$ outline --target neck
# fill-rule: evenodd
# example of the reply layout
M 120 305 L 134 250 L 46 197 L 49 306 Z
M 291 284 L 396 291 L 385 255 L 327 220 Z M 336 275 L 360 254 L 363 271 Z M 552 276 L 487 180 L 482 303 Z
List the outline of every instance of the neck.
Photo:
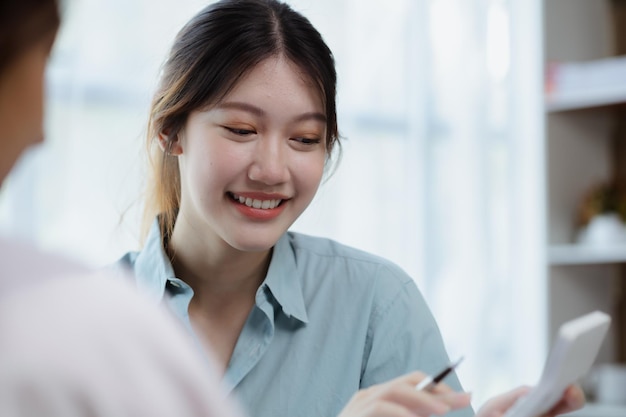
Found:
M 256 252 L 243 252 L 232 247 L 225 242 L 213 243 L 201 240 L 197 234 L 184 233 L 182 229 L 177 226 L 174 230 L 167 249 L 175 272 L 177 277 L 183 280 L 193 288 L 195 301 L 231 300 L 252 295 L 253 297 L 266 275 L 271 257 L 271 250 Z

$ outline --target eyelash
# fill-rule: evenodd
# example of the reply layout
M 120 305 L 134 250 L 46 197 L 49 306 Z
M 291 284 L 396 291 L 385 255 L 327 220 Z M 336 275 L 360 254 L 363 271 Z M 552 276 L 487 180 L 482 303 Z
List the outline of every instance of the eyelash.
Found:
M 295 140 L 300 143 L 304 145 L 310 145 L 310 146 L 318 144 L 322 141 L 321 140 L 316 138 L 292 138 L 292 140 Z
M 257 133 L 253 130 L 245 129 L 232 128 L 224 126 L 225 129 L 234 134 L 242 136 L 246 136 L 249 135 Z
M 236 135 L 242 136 L 246 136 L 256 134 L 255 130 L 243 129 L 233 128 L 224 126 L 225 129 L 232 133 Z M 321 143 L 321 139 L 313 138 L 299 137 L 301 138 L 290 138 L 290 140 L 294 140 L 304 145 L 312 146 Z

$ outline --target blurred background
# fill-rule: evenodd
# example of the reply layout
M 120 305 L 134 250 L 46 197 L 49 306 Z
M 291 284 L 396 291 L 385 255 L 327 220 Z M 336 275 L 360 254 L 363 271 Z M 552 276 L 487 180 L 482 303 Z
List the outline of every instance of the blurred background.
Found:
M 549 270 L 546 203 L 547 182 L 544 99 L 544 1 L 532 0 L 290 0 L 290 4 L 309 18 L 322 34 L 335 54 L 339 78 L 338 95 L 339 126 L 343 139 L 343 157 L 305 215 L 293 226 L 294 230 L 329 237 L 391 259 L 405 269 L 415 279 L 438 320 L 452 359 L 466 357 L 458 372 L 478 408 L 488 397 L 521 384 L 533 384 L 538 379 L 551 337 L 548 276 Z M 0 193 L 0 225 L 1 231 L 37 241 L 41 245 L 98 266 L 113 262 L 126 251 L 138 249 L 144 164 L 143 151 L 148 107 L 161 64 L 178 29 L 209 1 L 189 0 L 71 0 L 66 3 L 64 21 L 47 73 L 47 142 L 26 154 Z M 609 4 L 601 0 L 589 0 L 589 4 Z

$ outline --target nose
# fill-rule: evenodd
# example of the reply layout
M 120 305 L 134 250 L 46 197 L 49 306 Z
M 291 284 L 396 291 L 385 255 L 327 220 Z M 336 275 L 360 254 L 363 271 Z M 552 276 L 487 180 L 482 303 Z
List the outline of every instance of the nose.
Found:
M 287 147 L 280 138 L 274 137 L 262 137 L 256 143 L 253 159 L 248 171 L 248 176 L 251 180 L 263 183 L 267 185 L 274 185 L 286 182 L 289 178 L 288 159 L 288 151 Z

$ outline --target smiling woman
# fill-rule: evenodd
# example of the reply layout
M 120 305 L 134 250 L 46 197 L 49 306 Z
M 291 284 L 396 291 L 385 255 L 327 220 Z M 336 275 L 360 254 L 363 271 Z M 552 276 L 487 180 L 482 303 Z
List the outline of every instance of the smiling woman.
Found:
M 412 277 L 392 262 L 331 240 L 288 230 L 312 202 L 339 141 L 335 101 L 336 77 L 333 55 L 321 36 L 306 18 L 278 0 L 222 0 L 200 11 L 178 34 L 167 60 L 152 106 L 147 147 L 153 160 L 146 221 L 152 223 L 141 251 L 127 253 L 118 263 L 134 271 L 138 287 L 158 301 L 167 303 L 190 331 L 218 356 L 218 369 L 226 384 L 251 415 L 288 416 L 396 417 L 409 415 L 428 416 L 456 410 L 456 416 L 472 416 L 469 394 L 463 392 L 455 372 L 432 390 L 415 390 L 415 385 L 430 374 L 450 363 L 438 327 Z M 525 391 L 519 390 L 491 401 L 478 415 L 488 417 L 503 412 Z M 564 399 L 579 398 L 575 388 Z M 578 402 L 564 406 L 565 411 L 579 406 Z
M 175 137 L 161 132 L 158 138 L 161 148 L 177 158 L 181 180 L 180 206 L 176 207 L 177 217 L 176 227 L 163 233 L 170 236 L 169 246 L 174 251 L 180 251 L 191 237 L 201 234 L 208 257 L 219 257 L 225 246 L 243 251 L 268 251 L 311 202 L 322 178 L 326 157 L 326 127 L 323 102 L 318 89 L 312 86 L 294 63 L 282 57 L 264 59 L 248 71 L 223 98 L 206 109 L 192 111 L 183 127 Z
M 317 147 L 323 170 L 324 148 L 330 156 L 338 136 L 335 103 L 336 75 L 332 60 L 325 62 L 310 50 L 321 47 L 328 58 L 332 55 L 317 33 L 317 45 L 303 48 L 306 33 L 296 28 L 305 22 L 298 14 L 288 23 L 289 38 L 280 32 L 273 32 L 272 21 L 264 21 L 266 11 L 259 6 L 248 19 L 258 27 L 234 34 L 237 29 L 225 30 L 212 34 L 211 42 L 201 43 L 194 40 L 207 29 L 199 24 L 210 11 L 205 10 L 190 21 L 178 36 L 166 64 L 158 92 L 154 99 L 147 142 L 153 159 L 153 187 L 149 193 L 152 199 L 146 206 L 144 227 L 149 225 L 156 214 L 161 216 L 161 233 L 169 238 L 178 213 L 181 193 L 178 166 L 178 147 L 174 149 L 181 131 L 188 115 L 196 110 L 219 103 L 211 112 L 223 112 L 231 108 L 231 118 L 244 113 L 262 120 L 265 125 L 252 126 L 247 120 L 228 119 L 229 114 L 223 115 L 222 123 L 238 121 L 232 125 L 224 125 L 234 135 L 233 129 L 256 132 L 262 128 L 273 129 L 268 133 L 293 138 L 306 133 L 323 142 L 325 147 Z M 310 121 L 289 127 L 293 131 L 278 131 L 265 114 L 271 109 L 273 113 L 295 105 L 300 107 L 299 113 L 292 114 L 290 123 Z M 250 67 L 268 56 L 276 55 L 280 53 L 289 59 L 266 63 L 255 69 L 254 76 L 247 74 Z M 256 141 L 245 148 L 261 156 L 265 152 L 278 152 L 275 156 L 282 156 L 283 150 L 274 146 L 265 146 L 254 149 Z M 258 169 L 261 160 L 251 167 L 251 176 L 284 175 L 287 173 Z M 272 73 L 277 70 L 288 76 L 288 84 L 278 85 Z M 190 68 L 200 66 L 205 70 L 201 77 L 193 70 L 180 75 L 180 68 Z M 238 57 L 228 56 L 226 52 L 235 47 L 244 52 Z M 305 88 L 306 103 L 298 103 L 300 96 L 293 93 Z M 290 225 L 308 204 L 310 200 L 291 215 Z M 217 17 L 227 15 L 228 11 L 217 8 L 212 13 Z M 312 132 L 294 130 L 308 128 L 317 118 L 318 122 Z M 271 163 L 270 169 L 278 167 L 270 157 L 264 159 L 263 164 Z M 266 108 L 268 101 L 278 99 L 282 102 Z M 159 137 L 160 149 L 154 148 L 154 137 Z M 196 123 L 187 126 L 189 136 L 196 127 Z M 232 103 L 238 103 L 239 113 L 232 111 Z M 243 90 L 247 93 L 244 100 L 239 100 Z M 239 134 L 236 139 L 240 140 L 247 136 Z M 286 13 L 286 7 L 277 13 Z M 266 33 L 262 38 L 257 31 Z M 251 85 L 256 88 L 247 91 Z M 316 85 L 325 86 L 321 90 Z M 269 139 L 260 142 L 264 145 Z M 250 94 L 254 100 L 250 103 Z
M 460 415 L 470 415 L 469 396 L 462 391 L 455 374 L 434 393 L 413 390 L 413 385 L 425 376 L 418 372 L 399 380 L 387 381 L 419 368 L 431 372 L 447 365 L 448 359 L 438 329 L 413 280 L 393 263 L 333 241 L 288 231 L 314 198 L 339 140 L 335 102 L 336 78 L 333 55 L 318 32 L 308 20 L 287 5 L 275 0 L 224 0 L 202 10 L 179 32 L 166 62 L 152 108 L 147 141 L 153 164 L 145 220 L 151 224 L 142 251 L 128 253 L 119 263 L 134 270 L 139 287 L 159 300 L 165 300 L 197 338 L 217 354 L 222 377 L 251 415 L 337 416 L 358 390 L 379 384 L 388 384 L 380 398 L 356 395 L 353 404 L 388 403 L 421 410 L 428 415 L 453 408 L 465 408 Z M 346 415 L 369 415 L 347 407 Z
M 305 13 L 318 28 L 337 58 L 343 160 L 332 177 L 325 177 L 311 205 L 290 229 L 333 239 L 395 261 L 414 279 L 435 313 L 452 356 L 466 355 L 458 375 L 471 392 L 476 409 L 490 396 L 515 384 L 534 380 L 545 357 L 545 314 L 536 302 L 543 298 L 541 251 L 543 192 L 538 186 L 541 173 L 540 91 L 532 87 L 541 84 L 534 46 L 541 32 L 540 2 L 518 0 L 288 0 L 292 7 Z M 5 183 L 0 202 L 0 227 L 96 265 L 107 264 L 129 250 L 140 248 L 141 190 L 144 182 L 143 145 L 145 118 L 160 65 L 177 30 L 211 0 L 112 0 L 70 2 L 48 72 L 47 143 L 30 152 Z M 510 53 L 500 54 L 502 47 L 512 47 Z M 502 24 L 502 15 L 514 24 Z

